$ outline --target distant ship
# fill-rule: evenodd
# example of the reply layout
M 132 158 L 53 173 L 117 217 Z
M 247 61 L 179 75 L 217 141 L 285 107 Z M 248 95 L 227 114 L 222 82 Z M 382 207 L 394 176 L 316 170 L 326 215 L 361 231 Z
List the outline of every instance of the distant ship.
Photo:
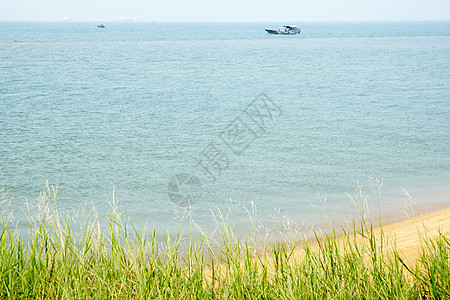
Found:
M 301 31 L 299 27 L 295 25 L 285 25 L 287 26 L 279 27 L 277 30 L 273 29 L 267 29 L 266 27 L 265 31 L 270 34 L 281 34 L 288 35 L 299 34 Z
M 105 28 L 105 25 L 104 24 L 100 24 L 96 26 L 99 28 Z

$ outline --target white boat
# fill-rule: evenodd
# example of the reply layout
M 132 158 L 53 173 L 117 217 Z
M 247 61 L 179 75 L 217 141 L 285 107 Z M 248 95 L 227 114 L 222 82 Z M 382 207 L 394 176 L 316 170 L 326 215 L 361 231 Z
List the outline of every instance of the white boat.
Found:
M 270 34 L 280 34 L 289 35 L 298 34 L 301 32 L 300 28 L 296 25 L 285 25 L 287 26 L 280 27 L 277 29 L 270 29 L 266 28 L 265 31 Z

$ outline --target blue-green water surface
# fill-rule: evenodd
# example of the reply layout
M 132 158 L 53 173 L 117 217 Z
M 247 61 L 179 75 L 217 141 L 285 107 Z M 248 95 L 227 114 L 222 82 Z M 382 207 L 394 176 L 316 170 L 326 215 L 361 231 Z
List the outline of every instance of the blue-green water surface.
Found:
M 275 36 L 264 33 L 264 27 L 276 27 L 282 24 L 241 23 L 111 23 L 99 30 L 94 23 L 0 23 L 0 184 L 13 199 L 12 206 L 19 212 L 26 200 L 36 199 L 47 181 L 58 188 L 58 206 L 71 210 L 91 201 L 101 213 L 106 210 L 114 192 L 121 212 L 137 224 L 164 226 L 174 223 L 182 210 L 171 201 L 168 194 L 168 184 L 175 174 L 191 174 L 201 182 L 201 192 L 192 208 L 192 216 L 204 227 L 211 228 L 211 210 L 225 209 L 231 202 L 249 207 L 252 200 L 257 205 L 259 218 L 268 223 L 274 214 L 286 215 L 298 222 L 319 223 L 324 219 L 320 200 L 326 195 L 329 215 L 339 217 L 352 213 L 352 205 L 345 195 L 370 178 L 383 179 L 386 197 L 381 200 L 381 208 L 388 210 L 404 205 L 400 196 L 403 187 L 411 192 L 447 188 L 450 181 L 450 23 L 299 23 L 303 33 L 293 36 Z M 238 156 L 224 141 L 223 134 L 238 119 L 247 123 L 245 109 L 263 91 L 278 109 Z M 237 213 L 236 224 L 247 224 L 249 220 L 245 213 Z M 208 157 L 214 178 L 199 162 Z

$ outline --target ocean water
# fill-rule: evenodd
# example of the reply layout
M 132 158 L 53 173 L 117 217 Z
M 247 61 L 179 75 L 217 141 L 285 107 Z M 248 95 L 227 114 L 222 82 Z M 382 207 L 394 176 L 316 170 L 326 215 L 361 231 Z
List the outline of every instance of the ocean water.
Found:
M 370 178 L 383 182 L 383 196 L 376 203 L 386 212 L 404 206 L 403 188 L 413 195 L 449 189 L 450 177 L 450 23 L 298 23 L 303 33 L 292 36 L 275 36 L 264 33 L 264 27 L 276 27 L 284 24 L 241 23 L 107 23 L 105 29 L 98 29 L 95 23 L 0 23 L 0 186 L 4 186 L 19 222 L 26 198 L 33 203 L 47 181 L 58 188 L 58 207 L 69 212 L 93 203 L 102 216 L 115 196 L 120 212 L 136 224 L 171 228 L 174 232 L 189 224 L 178 225 L 186 210 L 205 230 L 212 230 L 215 224 L 210 214 L 220 209 L 225 215 L 231 205 L 235 223 L 244 227 L 251 224 L 245 208 L 257 207 L 259 220 L 268 226 L 275 226 L 284 215 L 300 224 L 321 224 L 326 216 L 340 221 L 354 213 L 354 208 L 346 193 L 353 194 L 358 185 L 371 194 Z M 417 198 L 416 202 L 427 205 L 439 201 L 430 196 Z

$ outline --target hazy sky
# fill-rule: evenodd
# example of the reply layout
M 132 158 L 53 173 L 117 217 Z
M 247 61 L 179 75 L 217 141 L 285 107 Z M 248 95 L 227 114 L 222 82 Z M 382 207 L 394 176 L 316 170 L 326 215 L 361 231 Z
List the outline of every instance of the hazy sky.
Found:
M 125 1 L 113 0 L 0 0 L 0 21 L 61 21 L 64 17 L 78 21 L 116 21 L 120 19 L 131 19 L 135 18 L 142 21 L 306 21 L 400 21 L 423 20 L 450 20 L 450 0 L 348 0 L 344 1 L 322 0 L 309 1 L 299 0 L 276 1 L 272 0 L 178 0 L 167 1 L 147 0 L 129 0 Z

